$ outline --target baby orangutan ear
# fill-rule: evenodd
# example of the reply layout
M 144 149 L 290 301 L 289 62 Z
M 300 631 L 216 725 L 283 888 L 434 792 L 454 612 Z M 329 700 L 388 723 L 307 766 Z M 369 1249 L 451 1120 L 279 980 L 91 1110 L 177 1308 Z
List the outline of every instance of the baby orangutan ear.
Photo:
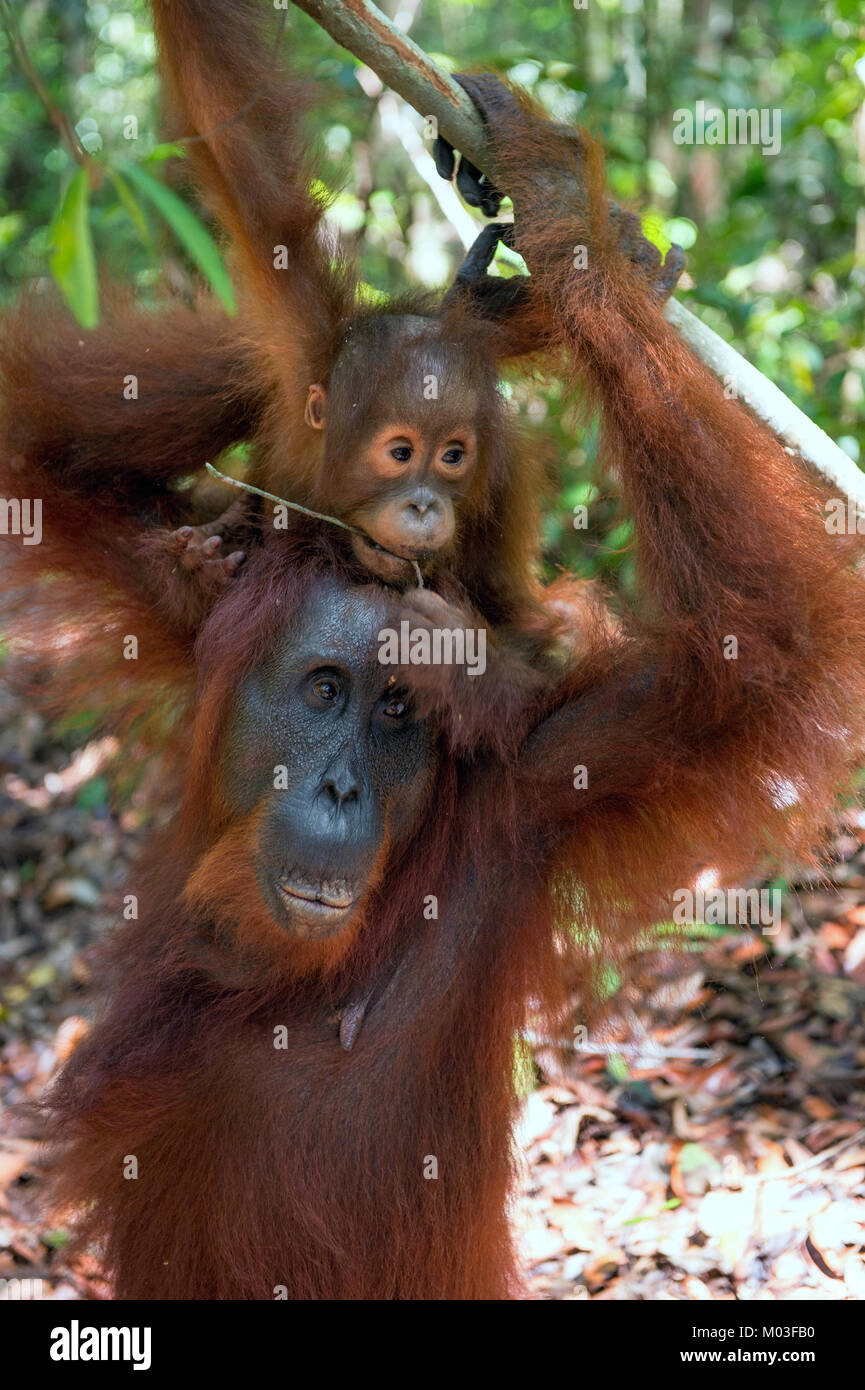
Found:
M 314 429 L 321 430 L 325 428 L 325 411 L 326 389 L 321 383 L 313 383 L 309 387 L 307 400 L 304 413 L 305 422 Z

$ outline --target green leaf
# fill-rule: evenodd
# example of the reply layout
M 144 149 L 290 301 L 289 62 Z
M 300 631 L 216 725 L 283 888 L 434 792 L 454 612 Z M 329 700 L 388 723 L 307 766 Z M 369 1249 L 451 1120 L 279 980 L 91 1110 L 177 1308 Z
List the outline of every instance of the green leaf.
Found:
M 627 1063 L 621 1054 L 610 1054 L 606 1064 L 608 1072 L 614 1081 L 620 1084 L 624 1083 L 628 1080 L 629 1074 L 629 1069 Z
M 533 1048 L 529 1040 L 518 1035 L 514 1038 L 514 1057 L 513 1078 L 515 1093 L 522 1098 L 528 1095 L 534 1090 L 537 1083 L 537 1077 L 535 1069 Z
M 688 1142 L 683 1145 L 679 1155 L 679 1165 L 682 1173 L 694 1172 L 703 1169 L 709 1169 L 716 1173 L 721 1173 L 721 1165 L 711 1152 L 696 1142 Z
M 659 1212 L 677 1209 L 681 1204 L 681 1199 L 675 1198 L 666 1200 L 656 1211 L 645 1215 L 627 1219 L 621 1224 L 628 1226 L 639 1224 L 643 1222 L 655 1219 Z
M 738 935 L 739 929 L 737 925 L 721 925 L 698 922 L 679 924 L 672 921 L 658 922 L 648 931 L 647 944 L 649 949 L 657 949 L 657 941 L 652 942 L 652 937 L 659 936 L 678 938 L 682 940 L 692 939 L 713 940 Z
M 646 212 L 641 219 L 641 227 L 644 236 L 665 255 L 671 244 L 665 233 L 665 220 L 662 215 L 652 212 Z
M 81 810 L 94 811 L 108 803 L 110 796 L 110 789 L 106 778 L 98 775 L 82 785 L 76 796 L 76 804 Z
M 122 167 L 125 176 L 152 204 L 165 220 L 207 280 L 229 313 L 233 314 L 237 311 L 234 291 L 229 275 L 216 244 L 205 227 L 185 203 L 175 193 L 136 164 L 126 163 Z
M 144 158 L 145 163 L 158 163 L 171 158 L 187 158 L 187 148 L 179 143 L 169 142 L 164 142 L 154 147 Z
M 138 230 L 143 240 L 149 244 L 152 240 L 145 216 L 139 204 L 134 197 L 127 183 L 115 169 L 109 169 L 109 173 L 120 201 Z
M 50 229 L 49 237 L 52 250 L 50 261 L 51 272 L 66 301 L 79 323 L 86 328 L 94 328 L 99 316 L 98 290 L 94 252 L 89 219 L 90 187 L 88 173 L 84 167 L 75 173 L 67 187 Z
M 358 284 L 357 293 L 357 300 L 359 305 L 368 306 L 384 305 L 388 303 L 389 297 L 387 293 L 364 281 Z
M 42 1232 L 40 1236 L 41 1243 L 50 1249 L 61 1249 L 69 1242 L 70 1238 L 69 1232 L 63 1228 L 58 1228 Z

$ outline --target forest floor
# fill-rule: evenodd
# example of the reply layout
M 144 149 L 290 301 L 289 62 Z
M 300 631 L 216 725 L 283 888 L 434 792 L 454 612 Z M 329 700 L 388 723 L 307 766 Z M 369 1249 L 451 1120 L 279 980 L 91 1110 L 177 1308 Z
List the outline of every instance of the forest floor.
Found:
M 525 1158 L 524 1183 L 514 1214 L 529 1286 L 539 1299 L 690 1300 L 862 1299 L 865 1284 L 865 814 L 853 811 L 836 839 L 831 881 L 805 880 L 785 891 L 783 919 L 770 934 L 733 927 L 647 953 L 640 963 L 653 986 L 642 992 L 621 988 L 603 1029 L 562 1061 L 535 1047 L 536 1086 L 525 1099 L 519 1138 Z M 39 1215 L 43 1189 L 35 1125 L 13 1108 L 36 1097 L 87 1029 L 92 1003 L 88 949 L 117 918 L 123 881 L 148 826 L 148 785 L 142 780 L 119 819 L 110 811 L 107 773 L 115 750 L 110 740 L 89 741 L 85 730 L 58 732 L 0 683 L 0 1279 L 39 1279 L 47 1299 L 105 1298 L 111 1295 L 94 1255 L 69 1257 L 67 1233 Z

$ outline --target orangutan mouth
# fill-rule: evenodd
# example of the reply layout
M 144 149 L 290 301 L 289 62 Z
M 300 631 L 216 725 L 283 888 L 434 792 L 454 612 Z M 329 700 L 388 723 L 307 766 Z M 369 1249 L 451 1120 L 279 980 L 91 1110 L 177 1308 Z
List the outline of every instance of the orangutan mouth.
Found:
M 334 912 L 344 913 L 353 908 L 358 900 L 358 896 L 345 883 L 323 883 L 315 885 L 295 879 L 278 879 L 276 885 L 279 891 L 284 897 L 302 902 L 309 908 L 322 910 L 322 915 Z
M 424 569 L 429 562 L 434 559 L 437 552 L 426 550 L 417 552 L 416 557 L 401 556 L 381 545 L 366 533 L 358 531 L 352 537 L 353 547 L 356 558 L 368 569 L 378 577 L 388 583 L 397 584 L 403 582 Z

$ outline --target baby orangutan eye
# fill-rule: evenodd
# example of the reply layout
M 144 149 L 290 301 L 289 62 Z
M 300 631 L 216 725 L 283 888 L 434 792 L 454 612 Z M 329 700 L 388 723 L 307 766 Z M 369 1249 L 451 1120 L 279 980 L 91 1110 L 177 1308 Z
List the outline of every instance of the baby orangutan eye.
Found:
M 396 462 L 405 463 L 409 462 L 412 456 L 412 450 L 410 446 L 406 445 L 394 446 L 389 452 Z
M 331 677 L 321 677 L 313 682 L 312 688 L 316 696 L 324 703 L 331 703 L 337 699 L 340 692 L 340 687 L 338 681 Z
M 443 462 L 451 466 L 456 466 L 461 463 L 465 455 L 465 449 L 461 446 L 453 446 L 445 451 L 441 458 Z

